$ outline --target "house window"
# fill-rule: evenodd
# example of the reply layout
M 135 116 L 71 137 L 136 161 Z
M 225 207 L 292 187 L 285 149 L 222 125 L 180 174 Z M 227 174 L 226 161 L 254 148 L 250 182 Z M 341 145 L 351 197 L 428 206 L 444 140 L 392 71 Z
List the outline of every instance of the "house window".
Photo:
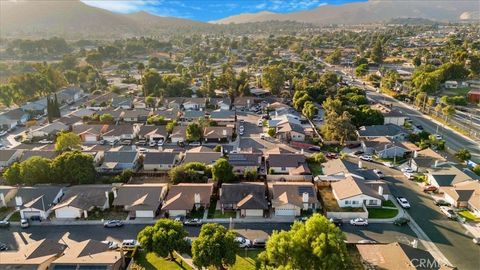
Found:
M 284 171 L 286 170 L 286 167 L 283 167 L 281 168 L 283 172 Z
M 369 200 L 368 204 L 371 205 L 377 205 L 378 203 L 378 201 L 376 200 Z
M 347 199 L 345 202 L 345 205 L 349 205 L 350 203 L 349 199 L 348 201 Z
M 358 201 L 352 201 L 352 203 L 353 205 L 358 204 Z

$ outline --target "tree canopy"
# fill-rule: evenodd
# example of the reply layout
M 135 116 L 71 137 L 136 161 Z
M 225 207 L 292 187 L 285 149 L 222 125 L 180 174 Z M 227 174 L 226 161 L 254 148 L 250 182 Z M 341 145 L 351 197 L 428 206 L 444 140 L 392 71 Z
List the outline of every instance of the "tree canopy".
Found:
M 180 252 L 185 249 L 187 244 L 185 239 L 188 235 L 187 231 L 184 229 L 183 225 L 180 221 L 176 221 L 169 219 L 160 219 L 152 226 L 148 226 L 139 232 L 137 238 L 142 247 L 150 252 L 154 252 L 163 257 L 169 257 L 170 259 L 174 259 L 173 252 L 176 250 Z
M 76 150 L 81 149 L 81 141 L 80 137 L 76 134 L 72 132 L 62 132 L 57 136 L 55 144 L 55 150 L 58 152 L 62 152 L 72 150 Z
M 226 183 L 231 182 L 233 181 L 235 177 L 233 173 L 233 166 L 229 164 L 229 163 L 225 158 L 221 158 L 216 161 L 212 167 L 212 173 L 213 179 L 214 181 L 218 181 Z
M 224 269 L 224 266 L 229 266 L 235 264 L 238 246 L 234 239 L 235 239 L 235 232 L 228 230 L 222 225 L 214 223 L 207 223 L 202 226 L 198 238 L 193 241 L 192 248 L 193 261 L 194 265 L 200 268 L 205 267 L 214 267 L 218 269 Z

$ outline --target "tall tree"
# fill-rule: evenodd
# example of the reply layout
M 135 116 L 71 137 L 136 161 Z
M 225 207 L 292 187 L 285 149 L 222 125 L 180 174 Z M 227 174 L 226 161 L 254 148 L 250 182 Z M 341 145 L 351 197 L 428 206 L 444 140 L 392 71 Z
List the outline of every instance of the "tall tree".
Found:
M 185 249 L 186 243 L 185 239 L 188 235 L 187 231 L 184 229 L 183 225 L 180 221 L 176 221 L 169 219 L 160 219 L 152 226 L 148 226 L 138 233 L 137 239 L 144 249 L 145 249 L 149 252 L 154 252 L 163 257 L 169 257 L 169 259 L 174 260 L 173 252 L 176 250 L 181 251 Z
M 62 132 L 57 136 L 55 144 L 55 150 L 58 152 L 62 152 L 72 150 L 77 150 L 81 149 L 81 141 L 80 137 L 76 134 L 72 132 Z
M 233 231 L 228 230 L 220 224 L 212 223 L 208 223 L 203 225 L 200 231 L 199 237 L 192 242 L 192 249 L 193 261 L 194 265 L 200 268 L 214 267 L 220 270 L 225 269 L 225 266 L 229 266 L 234 264 L 236 260 L 236 254 L 238 247 L 235 241 L 235 235 Z
M 58 183 L 79 184 L 91 184 L 95 183 L 96 175 L 93 158 L 92 156 L 78 151 L 71 151 L 69 152 L 65 152 L 58 156 L 53 159 L 51 163 L 51 171 L 49 174 L 53 176 L 50 182 Z
M 349 269 L 349 258 L 345 242 L 345 236 L 340 229 L 330 222 L 323 215 L 315 214 L 304 223 L 300 222 L 295 222 L 289 231 L 274 231 L 267 243 L 266 250 L 259 255 L 260 260 L 264 269 L 291 269 L 314 270 L 345 269 Z
M 277 94 L 283 89 L 286 78 L 283 68 L 277 65 L 270 65 L 272 66 L 268 66 L 263 69 L 262 80 L 264 86 L 270 90 L 272 94 L 276 95 Z
M 186 139 L 189 141 L 198 141 L 200 140 L 202 135 L 202 131 L 200 127 L 197 123 L 191 123 L 187 126 L 186 131 Z
M 212 167 L 212 172 L 213 180 L 219 182 L 226 183 L 231 182 L 234 180 L 233 167 L 225 158 L 221 158 L 216 161 Z

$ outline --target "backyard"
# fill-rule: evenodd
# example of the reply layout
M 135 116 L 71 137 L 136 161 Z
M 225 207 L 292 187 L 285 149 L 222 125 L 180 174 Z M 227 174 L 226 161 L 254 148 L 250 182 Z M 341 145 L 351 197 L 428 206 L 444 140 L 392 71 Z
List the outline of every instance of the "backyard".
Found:
M 164 258 L 160 256 L 153 252 L 147 252 L 143 251 L 139 252 L 137 257 L 135 260 L 135 266 L 131 269 L 138 270 L 153 270 L 157 269 L 172 270 L 191 270 L 191 268 L 179 258 L 175 258 L 175 261 L 171 261 Z

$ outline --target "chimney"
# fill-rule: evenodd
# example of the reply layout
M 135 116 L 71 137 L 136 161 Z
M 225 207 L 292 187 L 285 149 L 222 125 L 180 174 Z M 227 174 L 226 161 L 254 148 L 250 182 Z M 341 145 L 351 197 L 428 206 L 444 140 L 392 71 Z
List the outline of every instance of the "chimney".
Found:
M 363 165 L 362 160 L 359 159 L 358 164 L 358 168 L 361 169 L 363 168 Z
M 414 153 L 413 157 L 414 155 L 414 158 L 416 158 L 418 157 L 418 151 L 415 150 Z
M 379 185 L 378 188 L 378 194 L 381 196 L 383 196 L 383 186 Z
M 201 200 L 200 193 L 195 193 L 194 196 L 194 203 L 196 208 L 200 207 Z
M 5 197 L 3 193 L 0 193 L 0 206 L 6 206 Z
M 113 192 L 114 198 L 117 198 L 118 194 L 117 193 L 117 189 L 114 189 Z
M 227 136 L 227 130 L 225 129 L 222 130 L 222 135 L 225 136 Z
M 439 164 L 439 162 L 440 161 L 436 160 L 435 159 L 434 168 L 437 168 Z
M 304 154 L 304 149 L 302 147 L 301 152 L 301 154 Z
M 307 210 L 308 209 L 309 193 L 305 192 L 302 194 L 302 198 L 303 206 L 304 210 Z

